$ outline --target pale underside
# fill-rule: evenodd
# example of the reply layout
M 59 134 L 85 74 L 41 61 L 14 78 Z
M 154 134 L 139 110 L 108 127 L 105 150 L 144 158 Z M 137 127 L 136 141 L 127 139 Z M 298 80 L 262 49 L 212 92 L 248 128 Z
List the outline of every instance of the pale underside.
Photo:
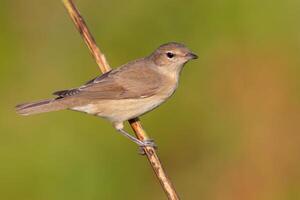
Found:
M 161 98 L 163 97 L 152 96 L 152 97 L 137 99 L 132 99 L 110 100 L 103 100 L 85 105 L 71 108 L 73 110 L 79 111 L 98 116 L 102 117 L 114 123 L 122 122 L 142 115 L 147 112 L 155 108 L 165 101 L 167 97 Z

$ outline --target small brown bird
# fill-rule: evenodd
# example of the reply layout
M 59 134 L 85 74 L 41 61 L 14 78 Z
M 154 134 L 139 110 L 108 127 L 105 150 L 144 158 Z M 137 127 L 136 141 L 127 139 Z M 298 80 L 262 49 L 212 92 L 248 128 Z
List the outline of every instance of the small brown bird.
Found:
M 58 97 L 31 103 L 22 104 L 15 107 L 17 112 L 22 115 L 30 115 L 34 114 L 67 109 L 83 112 L 102 117 L 110 121 L 118 131 L 140 146 L 154 146 L 153 141 L 141 141 L 131 135 L 124 130 L 123 122 L 140 116 L 152 110 L 160 105 L 168 99 L 174 92 L 178 85 L 180 73 L 183 67 L 189 60 L 198 58 L 198 56 L 190 51 L 185 45 L 178 43 L 173 42 L 162 45 L 149 56 L 128 63 L 93 79 L 80 87 L 67 90 L 59 91 L 52 93 Z

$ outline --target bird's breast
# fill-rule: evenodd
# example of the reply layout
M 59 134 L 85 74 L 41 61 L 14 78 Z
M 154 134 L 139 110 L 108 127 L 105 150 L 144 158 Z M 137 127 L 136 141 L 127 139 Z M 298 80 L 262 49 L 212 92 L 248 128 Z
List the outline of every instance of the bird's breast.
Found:
M 154 109 L 160 105 L 168 99 L 175 91 L 176 87 L 171 88 L 164 88 L 157 94 L 150 97 L 145 98 L 131 99 L 105 100 L 101 100 L 82 106 L 71 108 L 74 110 L 83 112 L 103 117 L 113 122 L 120 122 L 128 120 L 142 115 Z
M 103 100 L 94 101 L 82 106 L 73 107 L 72 110 L 79 111 L 103 117 L 113 122 L 120 122 L 128 120 L 142 115 L 154 109 L 160 105 L 164 102 L 173 94 L 177 87 L 177 82 L 172 81 L 168 80 L 168 82 L 163 82 L 159 90 L 153 95 L 149 97 L 142 97 L 134 99 L 125 99 Z

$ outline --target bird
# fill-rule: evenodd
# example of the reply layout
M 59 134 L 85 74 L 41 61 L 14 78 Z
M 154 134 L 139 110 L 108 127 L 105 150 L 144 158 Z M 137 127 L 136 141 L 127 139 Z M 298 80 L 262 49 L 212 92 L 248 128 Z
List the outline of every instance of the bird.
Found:
M 26 116 L 35 114 L 68 109 L 85 113 L 101 117 L 110 121 L 117 131 L 128 138 L 141 147 L 150 146 L 155 146 L 154 140 L 147 140 L 141 141 L 124 130 L 124 122 L 131 119 L 138 117 L 158 107 L 173 95 L 178 86 L 180 74 L 183 68 L 188 61 L 199 58 L 199 57 L 183 44 L 175 42 L 170 42 L 160 46 L 152 53 L 148 56 L 130 62 L 101 75 L 89 81 L 82 86 L 70 89 L 57 91 L 52 94 L 56 97 L 29 103 L 24 103 L 16 106 L 16 113 Z

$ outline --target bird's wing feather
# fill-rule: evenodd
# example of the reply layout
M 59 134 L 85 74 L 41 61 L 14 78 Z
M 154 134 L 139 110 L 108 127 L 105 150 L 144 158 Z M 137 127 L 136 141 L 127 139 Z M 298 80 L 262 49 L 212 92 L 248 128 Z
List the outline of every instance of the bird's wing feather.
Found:
M 139 61 L 134 63 L 132 63 L 111 71 L 100 76 L 88 82 L 84 85 L 78 88 L 67 90 L 60 91 L 53 93 L 59 97 L 57 98 L 72 97 L 80 97 L 86 99 L 129 99 L 144 98 L 149 97 L 155 94 L 160 88 L 161 83 L 161 79 L 157 72 L 150 67 L 143 65 L 139 65 Z

